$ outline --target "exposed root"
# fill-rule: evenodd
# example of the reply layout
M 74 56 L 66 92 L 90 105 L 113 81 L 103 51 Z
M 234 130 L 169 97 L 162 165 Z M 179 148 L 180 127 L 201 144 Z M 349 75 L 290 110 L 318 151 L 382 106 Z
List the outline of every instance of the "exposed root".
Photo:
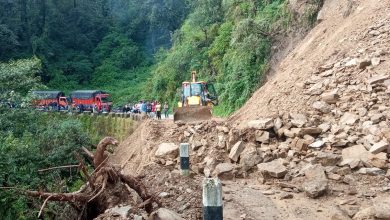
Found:
M 22 193 L 32 197 L 38 197 L 41 199 L 45 199 L 43 204 L 40 209 L 38 217 L 42 215 L 44 209 L 48 201 L 54 201 L 69 202 L 79 207 L 85 207 L 77 209 L 80 213 L 81 212 L 79 216 L 83 216 L 83 212 L 90 206 L 95 207 L 94 209 L 101 211 L 104 208 L 108 208 L 115 205 L 115 200 L 118 203 L 129 200 L 123 196 L 130 195 L 125 188 L 125 194 L 121 193 L 113 193 L 121 187 L 128 187 L 134 190 L 141 198 L 143 202 L 139 206 L 139 208 L 143 208 L 149 214 L 153 212 L 153 202 L 160 206 L 160 204 L 157 197 L 149 194 L 144 184 L 138 179 L 130 175 L 125 175 L 120 172 L 120 168 L 117 168 L 107 163 L 108 159 L 104 151 L 109 144 L 117 145 L 118 141 L 110 137 L 106 137 L 100 142 L 94 155 L 90 155 L 83 149 L 89 157 L 93 159 L 95 169 L 92 173 L 88 173 L 84 161 L 78 153 L 75 153 L 75 156 L 79 162 L 78 166 L 86 178 L 86 183 L 78 191 L 70 193 L 53 193 L 37 191 L 24 190 L 12 187 L 2 188 L 3 189 L 7 189 L 21 191 Z M 121 197 L 123 198 L 109 199 L 110 202 L 106 201 L 111 197 Z M 57 167 L 45 169 L 46 170 L 56 169 Z M 132 194 L 131 190 L 127 190 Z M 58 167 L 61 168 L 68 166 Z M 74 165 L 69 165 L 73 167 Z

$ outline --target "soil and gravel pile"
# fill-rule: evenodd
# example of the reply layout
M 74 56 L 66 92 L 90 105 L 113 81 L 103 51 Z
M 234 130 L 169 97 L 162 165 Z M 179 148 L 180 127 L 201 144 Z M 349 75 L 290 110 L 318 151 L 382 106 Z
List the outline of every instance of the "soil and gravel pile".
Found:
M 318 18 L 319 23 L 280 65 L 272 79 L 256 92 L 246 105 L 227 121 L 213 120 L 190 124 L 151 120 L 143 122 L 133 135 L 118 147 L 110 161 L 123 167 L 125 172 L 140 176 L 146 187 L 160 198 L 163 207 L 170 209 L 185 219 L 201 219 L 201 178 L 206 177 L 218 177 L 224 181 L 225 193 L 224 202 L 229 209 L 225 219 L 390 219 L 390 61 L 390 1 L 326 0 Z M 192 177 L 181 177 L 179 170 L 179 143 L 189 142 Z M 261 208 L 271 204 L 266 215 Z M 249 200 L 257 201 L 259 208 Z

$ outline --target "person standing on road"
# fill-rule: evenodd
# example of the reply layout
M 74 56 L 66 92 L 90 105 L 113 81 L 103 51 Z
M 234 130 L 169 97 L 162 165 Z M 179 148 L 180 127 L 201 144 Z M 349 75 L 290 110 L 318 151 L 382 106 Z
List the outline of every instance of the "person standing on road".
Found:
M 166 119 L 169 117 L 168 110 L 169 112 L 169 106 L 167 102 L 165 102 L 163 107 L 164 111 L 165 120 Z
M 157 103 L 156 108 L 157 119 L 159 119 L 160 121 L 161 117 L 161 105 L 158 101 Z

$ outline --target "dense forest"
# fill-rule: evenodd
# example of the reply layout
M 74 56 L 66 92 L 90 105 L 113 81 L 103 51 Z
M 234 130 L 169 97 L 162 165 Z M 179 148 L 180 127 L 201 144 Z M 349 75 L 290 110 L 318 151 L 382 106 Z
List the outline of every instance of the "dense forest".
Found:
M 107 90 L 112 93 L 116 106 L 146 98 L 173 101 L 180 83 L 189 78 L 191 70 L 198 70 L 202 79 L 214 82 L 220 95 L 220 106 L 215 109 L 215 113 L 226 116 L 241 106 L 258 86 L 269 67 L 268 62 L 271 52 L 271 47 L 275 37 L 287 32 L 291 25 L 297 22 L 288 9 L 286 0 L 202 0 L 194 1 L 172 0 L 99 0 L 95 1 L 87 0 L 60 1 L 54 0 L 21 1 L 0 0 L 0 61 L 7 61 L 11 59 L 29 58 L 35 56 L 42 61 L 42 70 L 38 74 L 47 88 L 68 91 L 75 89 L 97 88 Z M 318 6 L 307 12 L 308 27 L 319 7 L 321 0 L 310 0 Z
M 69 155 L 80 147 L 95 144 L 101 136 L 91 133 L 82 120 L 75 118 L 62 118 L 48 114 L 34 114 L 28 107 L 30 91 L 36 89 L 57 89 L 68 92 L 74 89 L 103 89 L 112 93 L 116 106 L 142 99 L 157 99 L 174 103 L 177 90 L 183 80 L 189 80 L 191 70 L 196 70 L 202 80 L 212 81 L 216 86 L 221 104 L 213 109 L 216 115 L 227 116 L 242 106 L 261 83 L 270 66 L 269 62 L 273 43 L 295 26 L 308 27 L 312 25 L 322 0 L 310 0 L 313 5 L 298 20 L 289 9 L 287 0 L 70 0 L 0 0 L 0 188 L 17 186 L 26 189 L 39 189 L 57 192 L 71 191 L 80 185 L 81 174 L 68 170 L 45 173 L 36 173 L 39 168 L 76 163 L 75 158 Z M 17 195 L 10 191 L 0 191 L 0 216 L 4 219 L 36 219 L 41 202 Z M 50 203 L 48 219 L 58 216 L 65 207 Z M 23 104 L 26 108 L 12 111 L 1 104 L 5 100 Z
M 189 4 L 182 0 L 148 0 L 144 1 L 134 0 L 43 0 L 35 1 L 23 0 L 19 1 L 7 0 L 0 0 L 0 61 L 6 61 L 10 59 L 29 58 L 36 55 L 42 62 L 42 70 L 39 74 L 44 84 L 53 89 L 61 89 L 67 91 L 78 88 L 98 88 L 105 89 L 113 93 L 115 101 L 122 102 L 142 97 L 143 84 L 151 74 L 154 61 L 154 53 L 163 48 L 171 48 L 171 37 L 176 29 L 180 27 L 189 10 Z

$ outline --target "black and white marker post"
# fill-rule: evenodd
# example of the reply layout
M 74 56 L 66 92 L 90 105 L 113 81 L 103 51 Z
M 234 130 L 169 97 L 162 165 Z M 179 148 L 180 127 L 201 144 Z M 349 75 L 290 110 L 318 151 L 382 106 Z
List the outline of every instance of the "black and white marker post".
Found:
M 181 172 L 183 176 L 188 176 L 190 172 L 189 171 L 190 166 L 189 168 L 190 163 L 189 158 L 189 144 L 187 143 L 181 143 L 180 146 L 180 160 Z
M 217 178 L 205 178 L 203 181 L 203 220 L 223 220 L 223 213 L 222 192 L 222 185 L 219 179 Z

